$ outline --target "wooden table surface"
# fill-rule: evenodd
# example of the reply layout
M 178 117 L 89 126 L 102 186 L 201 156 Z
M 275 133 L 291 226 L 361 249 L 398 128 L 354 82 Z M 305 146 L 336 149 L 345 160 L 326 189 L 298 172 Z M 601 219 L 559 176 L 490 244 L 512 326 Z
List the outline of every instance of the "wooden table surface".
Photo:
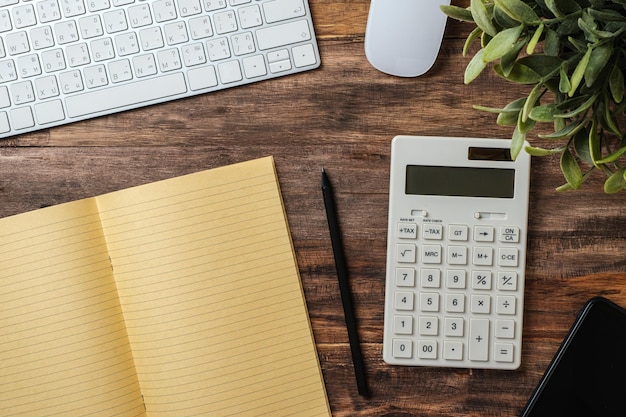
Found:
M 496 126 L 493 115 L 473 110 L 472 104 L 500 107 L 527 91 L 524 87 L 513 88 L 488 71 L 467 87 L 463 83 L 463 72 L 469 58 L 460 56 L 464 40 L 471 27 L 449 20 L 439 58 L 430 72 L 420 78 L 400 79 L 373 70 L 365 58 L 363 44 L 369 0 L 310 0 L 323 65 L 314 71 L 83 122 L 0 141 L 0 217 L 261 156 L 274 154 L 333 416 L 517 416 L 544 371 L 581 306 L 591 296 L 602 295 L 626 307 L 626 194 L 606 195 L 601 191 L 602 176 L 593 177 L 581 192 L 557 193 L 554 188 L 563 183 L 557 158 L 534 158 L 532 166 L 522 365 L 518 371 L 503 371 L 394 367 L 382 362 L 383 311 L 390 141 L 396 134 L 439 135 L 477 137 L 510 137 L 510 129 Z M 320 172 L 324 166 L 334 184 L 355 305 L 372 397 L 366 400 L 357 394 L 320 187 Z M 531 136 L 531 143 L 543 144 Z

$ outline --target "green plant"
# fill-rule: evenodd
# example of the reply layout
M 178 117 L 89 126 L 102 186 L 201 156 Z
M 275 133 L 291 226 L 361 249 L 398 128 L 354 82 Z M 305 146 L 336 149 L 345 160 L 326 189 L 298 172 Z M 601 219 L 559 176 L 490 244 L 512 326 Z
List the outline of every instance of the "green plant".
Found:
M 607 176 L 603 191 L 611 193 L 626 189 L 626 136 L 618 123 L 626 108 L 624 97 L 624 73 L 626 69 L 626 0 L 470 0 L 470 7 L 442 6 L 443 12 L 450 17 L 476 25 L 466 39 L 463 54 L 467 55 L 472 44 L 478 40 L 481 46 L 467 65 L 464 76 L 466 85 L 471 82 L 488 66 L 492 65 L 496 73 L 508 81 L 533 86 L 527 96 L 513 101 L 503 108 L 473 107 L 498 114 L 497 124 L 514 127 L 511 146 L 515 158 L 524 147 L 524 141 L 531 130 L 540 130 L 543 123 L 548 123 L 549 133 L 536 135 L 557 144 L 543 147 L 527 146 L 526 151 L 535 156 L 560 155 L 560 166 L 566 182 L 559 190 L 579 189 L 594 171 L 601 171 Z

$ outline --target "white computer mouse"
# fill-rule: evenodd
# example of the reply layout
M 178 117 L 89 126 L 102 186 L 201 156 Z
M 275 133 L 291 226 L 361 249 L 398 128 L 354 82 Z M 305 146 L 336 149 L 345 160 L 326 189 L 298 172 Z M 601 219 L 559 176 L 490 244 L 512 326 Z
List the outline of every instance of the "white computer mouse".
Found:
M 431 68 L 437 57 L 444 33 L 447 16 L 441 11 L 440 6 L 450 4 L 450 0 L 371 0 L 365 36 L 365 51 L 368 61 L 377 69 L 385 73 L 402 77 L 415 77 L 423 74 Z

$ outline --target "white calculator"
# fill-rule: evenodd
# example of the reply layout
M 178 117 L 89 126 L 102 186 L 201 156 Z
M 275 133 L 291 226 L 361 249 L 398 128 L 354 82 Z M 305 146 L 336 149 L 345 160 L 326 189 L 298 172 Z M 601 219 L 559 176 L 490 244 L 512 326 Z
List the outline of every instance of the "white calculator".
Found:
M 383 356 L 385 362 L 396 365 L 449 367 L 483 369 L 517 369 L 521 362 L 521 349 L 529 186 L 530 156 L 522 151 L 514 162 L 510 154 L 510 140 L 436 137 L 398 136 L 392 140 L 391 156 Z

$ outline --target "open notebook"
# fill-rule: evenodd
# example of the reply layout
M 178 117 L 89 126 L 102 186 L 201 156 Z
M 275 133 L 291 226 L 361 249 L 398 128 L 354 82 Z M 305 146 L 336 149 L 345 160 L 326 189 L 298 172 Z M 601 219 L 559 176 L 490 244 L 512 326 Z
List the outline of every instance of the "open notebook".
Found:
M 0 416 L 63 416 L 331 416 L 272 157 L 267 157 L 0 219 Z

